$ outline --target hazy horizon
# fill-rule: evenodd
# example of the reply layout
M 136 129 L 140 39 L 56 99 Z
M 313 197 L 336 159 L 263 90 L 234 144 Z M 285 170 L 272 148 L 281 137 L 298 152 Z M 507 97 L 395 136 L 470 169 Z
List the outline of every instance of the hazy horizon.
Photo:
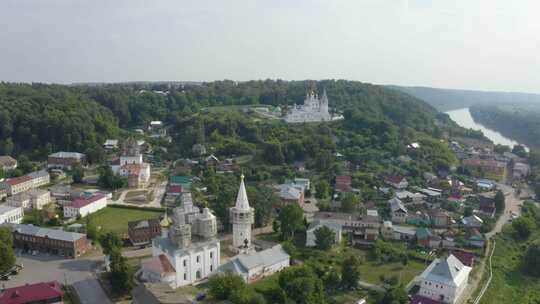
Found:
M 157 81 L 208 81 L 228 79 L 240 81 L 262 79 L 302 80 L 307 79 L 346 79 L 378 84 L 490 91 L 540 93 L 540 78 L 535 74 L 540 68 L 540 23 L 536 22 L 540 8 L 539 1 L 525 0 L 518 3 L 499 0 L 457 1 L 386 0 L 328 1 L 317 0 L 233 1 L 130 1 L 7 0 L 0 2 L 0 81 L 55 83 Z

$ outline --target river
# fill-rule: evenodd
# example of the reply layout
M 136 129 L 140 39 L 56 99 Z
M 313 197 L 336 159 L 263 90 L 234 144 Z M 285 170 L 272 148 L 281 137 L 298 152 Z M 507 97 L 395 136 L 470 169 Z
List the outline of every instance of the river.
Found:
M 452 120 L 462 127 L 470 129 L 478 130 L 482 131 L 485 136 L 490 139 L 493 143 L 498 144 L 504 145 L 512 147 L 519 144 L 518 142 L 510 138 L 504 136 L 500 133 L 494 130 L 488 128 L 474 121 L 474 120 L 469 111 L 469 108 L 464 108 L 460 109 L 444 112 L 449 115 Z

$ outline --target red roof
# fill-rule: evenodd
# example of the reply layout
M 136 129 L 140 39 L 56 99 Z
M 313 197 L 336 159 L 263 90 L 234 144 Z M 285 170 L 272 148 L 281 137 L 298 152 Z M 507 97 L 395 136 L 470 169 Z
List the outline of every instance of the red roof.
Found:
M 17 287 L 5 289 L 3 293 L 0 294 L 0 303 L 5 304 L 17 304 L 32 303 L 40 301 L 52 300 L 63 296 L 62 285 L 56 281 L 52 281 L 50 282 L 44 282 L 33 284 L 29 284 Z
M 351 184 L 351 177 L 346 175 L 339 175 L 335 177 L 335 180 L 336 184 Z
M 72 207 L 77 208 L 81 208 L 88 205 L 105 197 L 105 195 L 98 193 L 100 194 L 95 194 L 92 196 L 88 198 L 77 198 L 73 200 L 69 206 Z
M 181 185 L 172 185 L 168 187 L 167 193 L 180 193 L 182 192 L 182 188 Z
M 404 178 L 403 176 L 395 175 L 388 175 L 384 177 L 384 179 L 386 182 L 395 183 L 400 183 Z
M 429 298 L 420 296 L 418 295 L 414 295 L 412 298 L 410 303 L 413 304 L 441 304 L 443 303 Z
M 33 179 L 29 176 L 25 175 L 25 176 L 18 177 L 9 179 L 5 182 L 8 184 L 11 186 L 12 186 L 25 182 L 32 180 Z
M 474 262 L 474 254 L 471 252 L 466 251 L 462 250 L 455 250 L 451 251 L 452 256 L 453 255 L 459 260 L 466 266 L 472 267 Z

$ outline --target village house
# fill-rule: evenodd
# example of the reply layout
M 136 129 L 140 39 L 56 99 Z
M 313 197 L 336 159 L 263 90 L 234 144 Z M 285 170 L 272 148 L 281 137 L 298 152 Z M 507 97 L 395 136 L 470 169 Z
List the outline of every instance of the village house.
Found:
M 0 303 L 7 304 L 17 304 L 50 303 L 64 303 L 62 299 L 64 294 L 62 285 L 56 281 L 49 282 L 44 282 L 28 284 L 0 290 Z
M 86 235 L 72 232 L 67 232 L 62 230 L 45 228 L 32 225 L 26 225 L 20 224 L 15 226 L 13 231 L 14 245 L 17 248 L 23 249 L 25 251 L 32 251 L 36 250 L 40 252 L 44 252 L 67 257 L 73 258 L 77 257 L 86 252 L 88 245 Z
M 477 228 L 471 228 L 467 230 L 466 235 L 466 241 L 470 246 L 479 247 L 484 247 L 485 243 L 485 240 L 483 236 Z
M 402 176 L 396 175 L 388 175 L 384 177 L 384 182 L 389 185 L 395 188 L 396 189 L 404 189 L 408 187 L 408 182 L 406 178 Z
M 380 234 L 381 221 L 379 215 L 372 215 L 366 214 L 353 221 L 345 223 L 343 227 L 344 232 L 348 233 L 350 242 L 354 245 L 362 245 L 369 246 L 373 244 L 378 238 Z
M 84 166 L 86 163 L 86 155 L 81 153 L 75 152 L 56 152 L 48 156 L 47 168 L 55 168 L 71 170 L 75 166 L 79 165 Z
M 447 256 L 449 257 L 435 259 L 424 271 L 420 276 L 420 289 L 417 295 L 423 297 L 444 303 L 454 304 L 458 301 L 468 283 L 469 274 L 472 268 L 464 265 L 459 259 L 452 255 Z
M 393 225 L 392 228 L 393 232 L 392 233 L 392 237 L 394 240 L 405 241 L 413 241 L 416 235 L 416 228 L 414 227 L 405 226 Z
M 46 185 L 50 183 L 50 174 L 45 170 L 39 170 L 41 171 L 37 171 L 29 173 L 28 175 L 31 179 L 33 184 L 32 188 L 37 188 Z
M 473 267 L 474 264 L 475 256 L 473 252 L 471 252 L 459 249 L 455 249 L 450 251 L 450 253 L 460 260 L 464 265 L 469 267 Z
M 424 195 L 420 193 L 415 193 L 405 190 L 399 190 L 401 191 L 396 191 L 395 196 L 403 202 L 403 203 L 408 204 L 422 204 L 424 203 L 425 195 Z
M 479 228 L 482 226 L 483 222 L 483 220 L 477 216 L 475 215 L 470 215 L 472 216 L 465 217 L 461 220 L 463 227 L 468 228 Z
M 133 221 L 128 222 L 128 234 L 130 241 L 134 246 L 138 246 L 151 244 L 153 238 L 161 235 L 161 227 L 159 219 L 155 218 L 156 219 L 149 219 L 145 220 Z
M 100 193 L 85 197 L 81 197 L 73 199 L 70 204 L 64 206 L 64 217 L 67 218 L 83 217 L 89 214 L 91 214 L 106 207 L 107 205 L 107 197 Z
M 107 139 L 103 145 L 103 148 L 107 150 L 111 150 L 119 148 L 118 147 L 118 143 L 120 142 L 116 139 Z
M 381 236 L 386 240 L 390 240 L 393 239 L 393 225 L 391 221 L 384 221 L 380 229 Z
M 479 202 L 479 213 L 486 217 L 490 218 L 494 218 L 496 213 L 496 207 L 494 197 L 494 195 L 483 194 L 478 196 Z
M 391 213 L 391 218 L 393 223 L 405 223 L 407 220 L 408 212 L 403 203 L 397 198 L 395 197 L 391 199 L 390 198 L 389 202 Z
M 316 238 L 315 231 L 323 227 L 327 227 L 333 231 L 335 235 L 334 244 L 340 244 L 342 239 L 342 226 L 339 224 L 330 222 L 326 222 L 318 220 L 312 222 L 306 231 L 306 247 L 312 247 L 316 246 Z
M 239 172 L 240 170 L 240 165 L 233 159 L 226 159 L 223 161 L 218 162 L 217 166 L 216 167 L 216 173 L 222 173 L 220 174 L 226 173 L 230 174 L 235 172 Z
M 304 191 L 294 186 L 289 185 L 285 184 L 286 185 L 280 185 L 279 197 L 283 206 L 290 204 L 295 203 L 301 206 L 302 205 L 304 204 Z
M 432 188 L 421 188 L 417 190 L 425 195 L 425 199 L 426 201 L 431 203 L 436 202 L 442 197 L 442 191 L 438 189 Z
M 0 169 L 1 169 L 5 172 L 16 169 L 18 164 L 16 159 L 13 158 L 13 157 L 5 155 L 1 155 L 3 156 L 0 156 Z
M 450 224 L 451 219 L 449 214 L 446 210 L 440 209 L 435 209 L 431 211 L 431 216 L 432 224 L 436 227 L 448 227 Z
M 16 224 L 20 224 L 22 221 L 24 216 L 24 212 L 22 207 L 16 207 L 3 204 L 4 205 L 0 205 L 0 225 L 6 223 Z
M 335 187 L 336 191 L 344 193 L 347 193 L 352 192 L 352 188 L 351 183 L 352 185 L 351 177 L 348 175 L 339 175 L 335 177 Z

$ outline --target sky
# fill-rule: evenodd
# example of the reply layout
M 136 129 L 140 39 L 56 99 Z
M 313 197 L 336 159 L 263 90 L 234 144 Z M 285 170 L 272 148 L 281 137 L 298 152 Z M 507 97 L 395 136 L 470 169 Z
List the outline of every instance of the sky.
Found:
M 540 1 L 536 0 L 349 0 L 198 0 L 194 1 L 126 0 L 1 0 L 0 8 L 0 81 L 69 83 L 80 82 L 167 81 L 193 81 L 271 79 L 301 80 L 306 79 L 346 79 L 372 83 L 540 93 Z

